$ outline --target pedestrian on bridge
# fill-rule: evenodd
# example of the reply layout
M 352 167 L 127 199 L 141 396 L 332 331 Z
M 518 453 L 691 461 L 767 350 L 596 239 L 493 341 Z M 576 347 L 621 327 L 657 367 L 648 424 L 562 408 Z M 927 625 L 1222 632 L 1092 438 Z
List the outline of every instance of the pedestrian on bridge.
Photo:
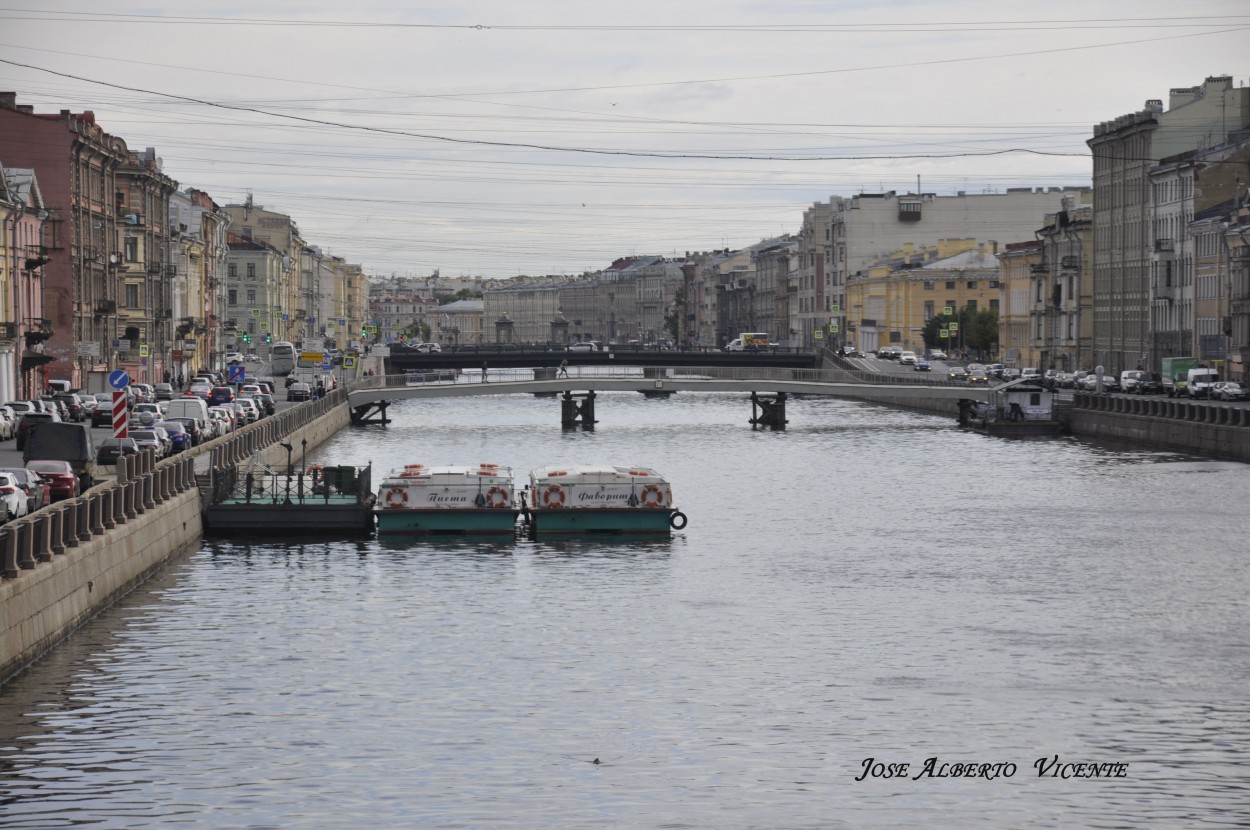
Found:
M 488 380 L 488 362 L 485 360 L 483 360 L 482 365 L 482 382 L 487 384 Z
M 567 359 L 563 359 L 559 365 L 559 370 L 558 377 L 569 377 L 568 372 L 568 363 Z

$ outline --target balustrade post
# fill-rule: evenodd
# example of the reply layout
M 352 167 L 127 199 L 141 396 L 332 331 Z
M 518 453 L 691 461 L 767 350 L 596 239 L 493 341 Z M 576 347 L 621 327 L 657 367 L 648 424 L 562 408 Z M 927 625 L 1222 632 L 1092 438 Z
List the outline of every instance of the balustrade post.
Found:
M 15 579 L 19 574 L 19 569 L 17 556 L 16 535 L 11 525 L 0 526 L 0 575 L 8 579 Z
M 136 482 L 131 481 L 124 485 L 122 497 L 123 503 L 123 521 L 128 521 L 137 518 L 135 502 Z
M 119 515 L 118 508 L 118 491 L 126 485 L 114 485 L 101 492 L 100 497 L 102 501 L 102 520 L 105 530 L 112 530 L 119 524 L 124 523 L 124 518 Z
M 32 533 L 32 551 L 35 558 L 38 562 L 50 562 L 53 558 L 51 531 L 51 523 L 47 511 L 31 519 Z
M 63 505 L 48 511 L 47 517 L 51 530 L 51 550 L 54 555 L 64 555 L 66 548 L 64 540 L 64 524 L 66 513 Z
M 74 499 L 64 503 L 63 511 L 62 534 L 63 542 L 66 548 L 70 548 L 79 546 L 78 531 L 78 517 L 81 499 Z
M 38 564 L 34 555 L 33 534 L 33 526 L 29 518 L 24 518 L 15 522 L 11 522 L 10 526 L 14 527 L 18 534 L 18 567 L 25 570 L 34 569 Z
M 94 495 L 91 499 L 91 531 L 93 535 L 102 535 L 106 529 L 104 524 L 105 518 L 104 510 L 105 504 L 102 493 Z
M 147 470 L 140 481 L 140 490 L 142 494 L 142 504 L 145 510 L 155 509 L 156 503 L 154 496 L 155 478 L 155 470 Z

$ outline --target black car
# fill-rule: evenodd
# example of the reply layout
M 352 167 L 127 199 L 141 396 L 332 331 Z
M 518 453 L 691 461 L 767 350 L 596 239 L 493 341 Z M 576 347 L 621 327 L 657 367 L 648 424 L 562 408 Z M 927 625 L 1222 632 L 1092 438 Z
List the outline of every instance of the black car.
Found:
M 276 412 L 276 405 L 274 395 L 266 393 L 262 393 L 253 397 L 262 408 L 262 415 L 274 415 Z
M 123 438 L 109 437 L 102 440 L 97 446 L 96 463 L 100 465 L 116 465 L 123 455 L 136 455 L 140 452 L 137 442 L 132 438 Z
M 112 426 L 113 420 L 112 408 L 113 404 L 111 396 L 106 396 L 100 397 L 97 407 L 92 411 L 90 421 L 92 427 L 108 427 Z
M 1165 391 L 1158 373 L 1147 373 L 1138 378 L 1134 391 L 1136 394 L 1149 395 L 1161 394 Z
M 15 443 L 16 449 L 21 450 L 25 447 L 27 436 L 34 425 L 41 423 L 61 422 L 60 416 L 53 412 L 39 412 L 31 411 L 23 414 L 19 420 Z

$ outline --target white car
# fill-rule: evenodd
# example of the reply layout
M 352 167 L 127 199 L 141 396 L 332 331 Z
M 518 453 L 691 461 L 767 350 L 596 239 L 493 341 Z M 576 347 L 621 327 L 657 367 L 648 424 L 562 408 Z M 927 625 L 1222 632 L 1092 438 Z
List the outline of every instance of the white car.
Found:
M 240 364 L 245 362 L 245 357 L 242 353 L 236 352 L 227 352 L 225 356 L 225 361 L 227 365 L 236 363 Z
M 426 342 L 417 345 L 416 350 L 423 353 L 441 353 L 441 347 L 438 343 L 430 342 Z
M 597 351 L 596 345 L 592 342 L 586 341 L 588 342 L 581 342 L 573 343 L 568 346 L 568 351 L 573 352 L 590 352 Z
M 28 511 L 28 499 L 26 494 L 12 474 L 6 473 L 0 473 L 0 502 L 4 513 L 3 520 L 7 521 L 27 515 Z
M 899 357 L 900 365 L 915 365 L 918 360 L 914 351 L 902 351 Z
M 939 349 L 935 349 L 930 351 L 930 360 L 947 360 L 947 353 Z

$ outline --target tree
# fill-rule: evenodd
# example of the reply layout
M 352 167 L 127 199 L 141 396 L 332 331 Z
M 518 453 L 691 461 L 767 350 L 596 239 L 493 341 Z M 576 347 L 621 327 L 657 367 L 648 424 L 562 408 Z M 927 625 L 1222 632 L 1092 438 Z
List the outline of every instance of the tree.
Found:
M 958 333 L 949 338 L 952 349 L 962 345 L 975 353 L 986 355 L 996 353 L 998 346 L 998 315 L 996 310 L 987 309 L 972 311 L 966 306 L 955 315 L 947 316 L 939 314 L 929 319 L 922 330 L 922 337 L 926 348 L 945 348 L 948 340 L 940 337 L 940 328 L 954 322 L 958 324 Z
M 673 302 L 664 317 L 663 328 L 669 335 L 671 340 L 675 343 L 679 341 L 680 324 L 679 326 L 680 315 L 684 313 L 686 302 L 686 293 L 684 285 L 677 288 Z

